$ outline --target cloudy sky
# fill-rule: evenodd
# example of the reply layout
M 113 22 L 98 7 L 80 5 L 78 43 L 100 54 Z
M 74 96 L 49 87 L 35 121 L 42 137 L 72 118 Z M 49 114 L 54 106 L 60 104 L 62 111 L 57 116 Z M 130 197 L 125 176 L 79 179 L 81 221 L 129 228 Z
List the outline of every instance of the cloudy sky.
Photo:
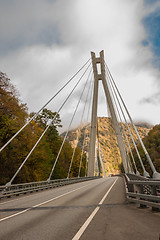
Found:
M 23 102 L 27 103 L 29 111 L 36 111 L 70 78 L 90 57 L 90 51 L 96 52 L 96 56 L 103 49 L 105 53 L 105 59 L 134 120 L 144 120 L 154 124 L 160 123 L 160 14 L 160 0 L 66 0 L 0 0 L 0 70 L 8 75 L 20 93 L 21 98 Z M 99 107 L 98 114 L 101 116 L 105 115 L 106 109 L 105 102 L 103 96 L 103 90 L 99 95 Z M 71 110 L 71 105 L 65 108 L 64 116 L 68 117 Z M 50 108 L 57 111 L 57 101 Z

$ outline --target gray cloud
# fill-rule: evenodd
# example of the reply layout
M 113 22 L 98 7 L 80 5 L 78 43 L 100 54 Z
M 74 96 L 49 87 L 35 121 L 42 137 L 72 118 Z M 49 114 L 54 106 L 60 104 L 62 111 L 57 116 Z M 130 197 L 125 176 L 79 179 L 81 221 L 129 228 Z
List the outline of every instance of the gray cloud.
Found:
M 57 7 L 57 1 L 49 1 L 37 0 L 33 1 L 29 0 L 27 1 L 23 1 L 16 0 L 10 1 L 1 1 L 0 6 L 1 4 L 0 11 L 0 28 L 1 32 L 0 45 L 0 53 L 4 54 L 7 52 L 22 48 L 26 46 L 30 46 L 39 44 L 43 44 L 49 46 L 55 43 L 59 43 L 60 41 L 59 36 L 59 32 L 56 23 L 57 19 L 58 11 L 56 11 Z
M 100 50 L 105 49 L 105 58 L 112 73 L 133 117 L 139 119 L 142 117 L 154 123 L 158 122 L 157 114 L 157 108 L 152 110 L 152 114 L 148 117 L 148 108 L 143 108 L 139 101 L 153 95 L 157 88 L 160 89 L 159 79 L 160 73 L 152 64 L 154 56 L 149 45 L 144 46 L 143 42 L 147 37 L 142 19 L 149 14 L 154 12 L 159 3 L 152 4 L 151 6 L 145 5 L 143 0 L 115 0 L 111 1 L 107 0 L 57 0 L 53 1 L 35 0 L 12 0 L 0 1 L 0 29 L 1 33 L 0 44 L 0 61 L 1 71 L 6 72 L 18 88 L 21 94 L 22 100 L 28 104 L 30 111 L 36 111 L 70 78 L 90 57 L 90 50 L 95 51 L 97 55 Z M 58 97 L 51 107 L 56 110 L 61 99 L 71 90 L 69 86 L 63 95 Z M 106 113 L 106 106 L 100 103 L 99 110 L 100 114 Z M 67 106 L 62 115 L 67 117 L 70 112 L 70 106 Z M 99 94 L 99 102 L 104 104 L 103 90 Z M 76 100 L 80 90 L 77 90 L 77 94 L 72 101 Z
M 143 98 L 144 99 L 140 100 L 140 104 L 152 104 L 156 105 L 154 104 L 159 105 L 160 101 L 160 92 L 159 92 L 157 93 L 156 93 L 149 97 Z

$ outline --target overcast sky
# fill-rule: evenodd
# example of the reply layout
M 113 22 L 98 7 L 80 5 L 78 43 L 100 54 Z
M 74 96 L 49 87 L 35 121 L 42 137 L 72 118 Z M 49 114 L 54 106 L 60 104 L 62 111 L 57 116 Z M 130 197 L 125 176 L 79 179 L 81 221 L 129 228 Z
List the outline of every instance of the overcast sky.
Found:
M 160 0 L 71 0 L 0 0 L 0 70 L 6 73 L 19 90 L 22 101 L 27 104 L 29 111 L 36 111 L 70 78 L 90 57 L 90 51 L 96 52 L 96 56 L 103 49 L 105 53 L 105 59 L 134 120 L 144 120 L 154 124 L 160 123 L 160 14 Z M 103 117 L 106 112 L 105 102 L 103 96 L 103 90 L 99 94 L 99 107 L 98 114 Z M 62 115 L 68 119 L 71 111 L 71 105 L 65 107 L 65 111 Z M 57 102 L 53 103 L 51 109 L 57 111 Z

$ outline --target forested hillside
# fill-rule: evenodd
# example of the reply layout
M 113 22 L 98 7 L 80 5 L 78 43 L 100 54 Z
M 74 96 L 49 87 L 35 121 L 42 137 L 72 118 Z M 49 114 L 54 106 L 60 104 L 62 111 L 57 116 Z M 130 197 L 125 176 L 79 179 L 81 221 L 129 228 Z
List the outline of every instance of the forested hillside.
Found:
M 16 171 L 34 145 L 48 124 L 48 122 L 55 118 L 53 122 L 37 147 L 33 152 L 13 183 L 47 180 L 62 142 L 64 134 L 60 137 L 57 128 L 61 126 L 61 120 L 59 114 L 48 109 L 44 109 L 39 116 L 26 127 L 0 154 L 0 184 L 4 184 L 8 182 Z M 26 104 L 24 104 L 20 101 L 18 93 L 8 77 L 0 71 L 0 147 L 4 145 L 28 120 L 35 113 L 29 113 Z M 115 134 L 112 126 L 110 118 L 100 117 L 98 119 L 99 140 L 104 156 L 104 162 L 106 173 L 119 173 L 121 168 L 121 160 Z M 155 126 L 152 130 L 148 129 L 152 126 L 138 122 L 137 128 L 158 171 L 160 172 L 160 125 Z M 68 141 L 64 145 L 54 172 L 52 178 L 65 178 L 67 175 L 70 162 L 72 157 L 73 149 L 76 140 L 78 129 L 76 129 L 69 132 Z M 70 177 L 77 176 L 81 154 L 80 148 L 77 148 L 76 150 Z M 151 173 L 151 171 L 149 167 L 143 151 L 139 145 L 138 146 L 147 170 Z M 83 127 L 80 133 L 78 146 L 82 147 L 84 135 L 85 127 Z M 84 155 L 83 158 L 81 176 L 83 176 L 85 172 L 86 157 Z M 87 142 L 89 139 L 90 126 L 88 124 L 87 131 L 87 139 L 85 147 L 87 151 Z M 135 152 L 133 151 L 140 172 L 141 172 L 141 168 Z M 131 126 L 130 126 L 136 142 L 138 144 L 138 139 Z M 131 139 L 127 130 L 127 126 L 125 128 L 131 144 Z
M 117 141 L 116 137 L 111 121 L 111 119 L 107 117 L 98 117 L 98 125 L 99 139 L 100 145 L 104 155 L 103 160 L 105 168 L 105 170 L 107 174 L 112 173 L 118 174 L 121 170 L 121 159 Z M 143 138 L 147 135 L 150 130 L 145 122 L 145 127 L 141 127 L 143 126 L 142 122 L 141 124 L 139 123 L 137 127 L 139 133 L 141 137 L 142 138 Z M 73 147 L 75 143 L 78 130 L 79 129 L 75 129 L 71 131 L 70 131 L 68 136 L 68 140 L 69 140 Z M 80 134 L 78 146 L 81 147 L 83 142 L 85 127 L 81 129 Z M 129 124 L 132 133 L 135 140 L 136 144 L 138 144 L 138 138 L 134 131 L 132 126 Z M 126 125 L 124 125 L 130 144 L 133 145 L 132 142 L 129 132 Z M 89 135 L 90 129 L 90 125 L 88 125 L 87 130 L 87 136 Z M 89 141 L 89 137 L 87 137 L 87 141 Z M 64 134 L 63 132 L 62 137 Z
M 22 131 L 0 154 L 0 184 L 4 184 L 8 182 L 16 171 L 34 145 L 44 130 L 47 126 L 49 121 L 56 117 L 49 129 L 29 158 L 16 178 L 14 182 L 15 183 L 45 180 L 48 178 L 53 165 L 62 142 L 62 137 L 60 137 L 56 127 L 61 127 L 60 115 L 47 109 L 44 109 L 39 116 L 26 127 Z M 4 73 L 0 72 L 0 148 L 20 129 L 33 114 L 34 113 L 29 114 L 26 104 L 24 104 L 19 100 L 19 96 L 15 88 L 8 77 Z M 66 178 L 73 151 L 68 141 L 64 145 L 54 172 L 52 178 L 52 179 L 59 178 Z M 79 163 L 81 155 L 81 150 L 77 147 L 71 171 L 70 177 L 77 176 L 78 174 Z M 84 155 L 82 166 L 81 175 L 84 175 L 84 168 L 86 159 Z
M 143 141 L 154 165 L 155 166 L 157 171 L 160 172 L 160 124 L 155 126 L 151 129 L 147 136 L 143 139 Z M 138 148 L 143 161 L 147 171 L 152 175 L 152 172 L 146 159 L 144 152 L 141 147 L 142 146 L 138 145 Z M 139 161 L 135 151 L 133 152 L 136 163 L 140 172 L 142 173 L 142 169 L 141 169 Z

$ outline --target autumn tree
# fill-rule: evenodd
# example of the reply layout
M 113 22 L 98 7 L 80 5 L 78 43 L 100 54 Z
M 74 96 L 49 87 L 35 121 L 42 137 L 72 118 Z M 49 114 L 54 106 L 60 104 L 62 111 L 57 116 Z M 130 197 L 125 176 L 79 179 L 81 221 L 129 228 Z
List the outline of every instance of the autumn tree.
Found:
M 43 111 L 24 128 L 9 144 L 1 153 L 0 160 L 0 168 L 1 172 L 0 177 L 0 184 L 4 184 L 9 181 L 25 159 L 46 128 L 49 127 L 46 133 L 36 147 L 12 183 L 29 182 L 47 180 L 57 156 L 62 143 L 63 139 L 59 134 L 57 128 L 62 126 L 60 116 L 57 112 L 53 112 L 47 109 L 43 109 Z M 25 103 L 24 105 L 19 99 L 19 96 L 15 88 L 8 77 L 0 71 L 0 103 L 1 101 L 0 110 L 0 146 L 2 147 L 35 113 L 28 114 L 28 110 Z M 72 156 L 73 150 L 69 142 L 65 142 L 52 176 L 52 179 L 67 177 L 69 167 Z M 78 170 L 78 166 L 80 159 L 81 152 L 79 148 L 76 152 L 71 175 L 77 177 Z M 83 171 L 83 165 L 82 167 L 82 173 Z
M 146 148 L 156 169 L 159 173 L 160 171 L 160 124 L 155 126 L 150 130 L 148 134 L 148 136 L 144 137 L 143 141 Z M 146 169 L 150 174 L 152 177 L 152 171 L 147 160 L 144 152 L 140 144 L 139 143 L 138 148 L 139 152 L 143 162 Z M 142 170 L 138 157 L 135 150 L 133 150 L 134 157 L 139 171 L 142 173 L 143 173 Z

